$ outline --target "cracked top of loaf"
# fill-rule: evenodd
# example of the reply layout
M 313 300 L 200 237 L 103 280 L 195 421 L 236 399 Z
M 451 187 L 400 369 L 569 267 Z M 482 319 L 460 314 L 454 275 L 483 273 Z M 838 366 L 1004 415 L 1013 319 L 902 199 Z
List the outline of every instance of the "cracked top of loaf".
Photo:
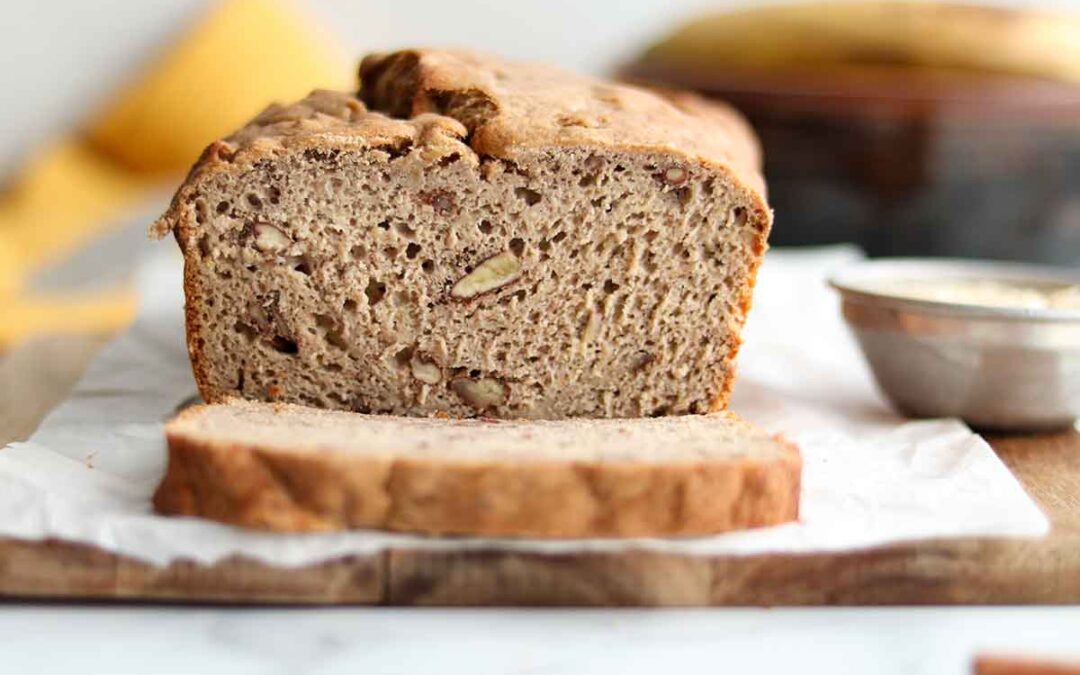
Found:
M 530 152 L 581 146 L 673 152 L 702 163 L 727 168 L 737 182 L 754 191 L 764 201 L 765 184 L 760 172 L 760 151 L 750 126 L 733 109 L 686 92 L 646 89 L 573 74 L 551 66 L 507 61 L 470 51 L 419 49 L 368 55 L 360 65 L 360 89 L 357 94 L 320 90 L 293 104 L 270 106 L 237 132 L 210 145 L 192 168 L 192 175 L 230 164 L 250 164 L 283 149 L 356 148 L 384 149 L 392 155 L 419 149 L 433 163 L 453 154 L 473 165 L 483 156 L 512 160 Z M 176 213 L 173 207 L 151 228 L 159 237 L 174 228 Z

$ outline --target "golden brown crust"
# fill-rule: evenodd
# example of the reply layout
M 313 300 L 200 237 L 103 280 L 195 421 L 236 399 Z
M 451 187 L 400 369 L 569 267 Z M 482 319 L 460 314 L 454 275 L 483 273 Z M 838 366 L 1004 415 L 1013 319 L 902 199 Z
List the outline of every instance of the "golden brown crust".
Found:
M 327 451 L 289 452 L 250 445 L 218 444 L 173 422 L 166 430 L 170 455 L 167 472 L 153 499 L 156 510 L 168 514 L 204 517 L 246 527 L 283 531 L 313 531 L 372 528 L 436 534 L 470 534 L 488 536 L 567 537 L 690 536 L 778 524 L 797 518 L 802 461 L 797 447 L 778 438 L 783 453 L 767 460 L 748 457 L 696 461 L 632 463 L 599 460 L 533 461 L 368 456 Z M 181 414 L 198 415 L 198 407 Z
M 149 228 L 158 238 L 184 225 L 192 214 L 184 213 L 196 178 L 204 174 L 250 164 L 287 149 L 399 148 L 417 141 L 431 125 L 466 140 L 477 155 L 512 159 L 520 153 L 566 146 L 599 146 L 625 150 L 666 151 L 721 169 L 757 196 L 756 205 L 766 223 L 771 224 L 771 214 L 764 199 L 765 188 L 758 142 L 747 122 L 728 106 L 685 92 L 641 88 L 575 75 L 545 65 L 513 63 L 466 51 L 408 50 L 367 56 L 360 65 L 363 101 L 341 92 L 319 91 L 292 105 L 273 104 L 237 132 L 210 145 L 198 159 L 165 214 Z
M 580 76 L 543 64 L 513 63 L 470 51 L 415 49 L 367 56 L 360 65 L 361 96 L 369 107 L 400 119 L 433 112 L 459 120 L 469 131 L 469 145 L 480 155 L 510 159 L 535 149 L 565 146 L 588 146 L 647 151 L 663 150 L 712 165 L 730 167 L 738 182 L 763 195 L 765 185 L 760 173 L 760 150 L 751 128 L 733 109 L 687 92 L 648 90 Z

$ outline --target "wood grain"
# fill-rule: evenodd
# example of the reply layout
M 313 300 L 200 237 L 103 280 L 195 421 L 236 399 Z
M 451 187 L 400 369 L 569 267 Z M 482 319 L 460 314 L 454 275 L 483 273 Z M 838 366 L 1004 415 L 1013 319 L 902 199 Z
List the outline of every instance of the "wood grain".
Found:
M 354 556 L 303 568 L 281 568 L 237 557 L 210 566 L 183 561 L 159 568 L 80 544 L 0 540 L 0 597 L 137 600 L 231 603 L 439 605 L 551 605 L 606 606 L 994 604 L 1080 603 L 1080 433 L 1072 431 L 1040 436 L 1000 436 L 987 439 L 1052 520 L 1052 534 L 1042 539 L 967 538 L 917 542 L 836 554 L 711 557 L 640 552 L 550 555 L 483 551 L 390 551 L 375 556 Z M 0 387 L 11 387 L 10 374 L 31 372 L 27 364 L 56 357 L 57 344 L 35 343 L 0 362 Z M 96 346 L 84 345 L 64 354 L 68 367 L 52 380 L 64 385 L 34 394 L 52 402 L 62 399 Z M 7 440 L 26 435 L 38 419 L 0 417 L 0 438 Z M 39 416 L 43 406 L 29 402 L 23 408 Z
M 156 567 L 86 545 L 55 541 L 32 542 L 0 539 L 0 596 L 25 598 L 112 599 L 177 601 L 187 602 L 304 604 L 332 602 L 336 604 L 376 604 L 383 600 L 384 560 L 378 556 L 353 556 L 328 563 L 296 569 L 271 566 L 255 561 L 235 557 L 209 566 L 187 561 Z
M 898 545 L 839 554 L 785 555 L 738 557 L 698 557 L 664 554 L 577 554 L 554 557 L 490 552 L 395 552 L 389 557 L 387 597 L 393 605 L 494 605 L 685 606 L 874 605 L 1068 603 L 1080 601 L 1080 556 L 1076 555 L 1079 542 L 1055 542 L 1047 545 L 1011 540 L 966 539 Z
M 1053 523 L 1055 535 L 1080 535 L 1080 433 L 1072 430 L 1059 433 L 1028 436 L 991 436 L 987 439 L 996 452 L 1039 504 Z

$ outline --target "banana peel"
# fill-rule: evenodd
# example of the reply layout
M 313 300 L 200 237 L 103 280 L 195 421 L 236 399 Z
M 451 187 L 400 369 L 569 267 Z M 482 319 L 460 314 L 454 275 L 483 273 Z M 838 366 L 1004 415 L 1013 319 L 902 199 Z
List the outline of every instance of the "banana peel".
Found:
M 1080 85 L 1080 15 L 957 4 L 916 2 L 825 2 L 764 6 L 709 15 L 689 22 L 650 48 L 639 62 L 669 68 L 724 68 L 734 70 L 849 70 L 870 67 L 892 67 L 1033 77 Z

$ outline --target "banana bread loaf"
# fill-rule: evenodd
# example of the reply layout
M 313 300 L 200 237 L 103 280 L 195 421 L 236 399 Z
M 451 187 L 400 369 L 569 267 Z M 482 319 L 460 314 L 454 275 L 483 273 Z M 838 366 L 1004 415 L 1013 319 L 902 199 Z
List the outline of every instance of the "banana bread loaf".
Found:
M 153 501 L 158 510 L 168 514 L 203 516 L 242 526 L 285 531 L 383 528 L 416 532 L 551 537 L 695 535 L 777 524 L 797 517 L 802 460 L 796 447 L 725 414 L 629 420 L 458 420 L 369 415 L 236 400 L 232 403 L 191 407 L 166 426 L 170 465 Z
M 718 410 L 726 406 L 739 338 L 771 223 L 753 133 L 733 111 L 685 94 L 649 91 L 464 52 L 411 50 L 363 59 L 359 95 L 320 91 L 295 104 L 270 107 L 244 128 L 207 148 L 154 229 L 160 235 L 173 231 L 184 254 L 188 346 L 200 392 L 208 402 L 235 396 L 365 412 L 535 418 L 645 416 Z

